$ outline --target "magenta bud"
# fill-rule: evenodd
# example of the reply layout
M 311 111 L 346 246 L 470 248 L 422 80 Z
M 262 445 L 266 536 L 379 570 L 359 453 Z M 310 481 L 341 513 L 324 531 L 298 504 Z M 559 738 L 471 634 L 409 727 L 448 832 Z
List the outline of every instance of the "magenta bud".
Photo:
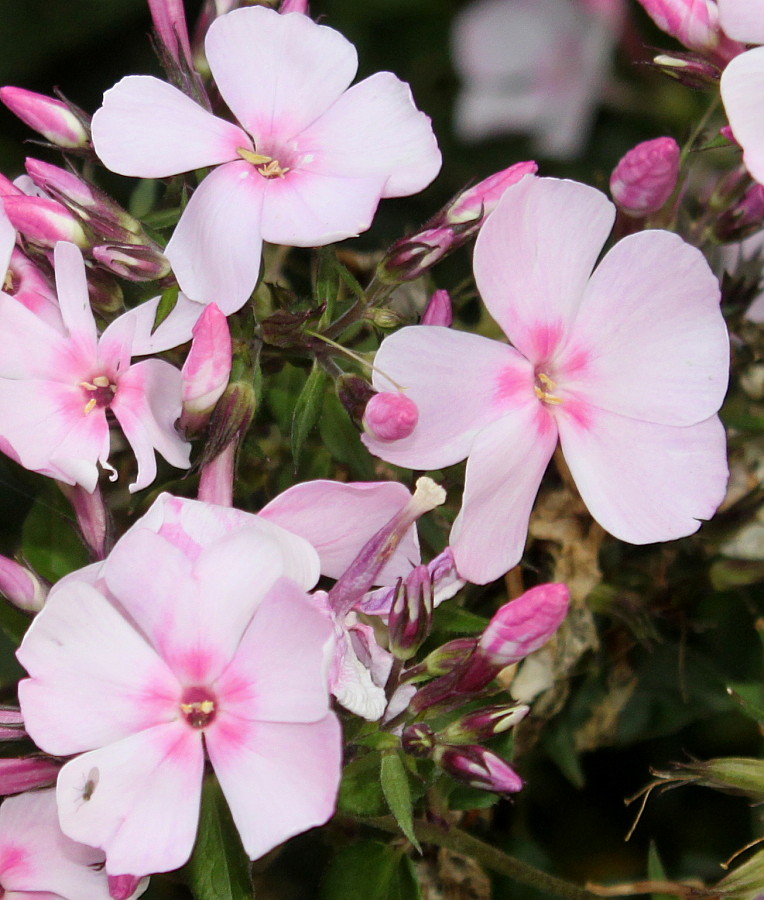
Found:
M 490 706 L 465 715 L 450 724 L 442 731 L 438 733 L 438 741 L 449 744 L 458 744 L 481 743 L 509 730 L 522 720 L 529 713 L 529 706 L 522 704 L 514 705 L 500 705 Z
M 453 314 L 451 300 L 448 291 L 441 289 L 435 291 L 430 298 L 420 320 L 420 324 L 425 325 L 436 325 L 450 327 L 453 320 Z
M 309 7 L 308 0 L 283 0 L 278 11 L 282 14 L 293 12 L 301 13 L 305 15 L 309 15 Z
M 70 503 L 75 513 L 81 534 L 94 559 L 99 560 L 105 557 L 110 520 L 99 485 L 91 494 L 80 485 L 71 486 L 59 481 L 59 487 Z
M 0 88 L 0 99 L 6 107 L 31 128 L 39 133 L 51 143 L 63 148 L 76 149 L 87 149 L 90 143 L 89 132 L 86 126 L 87 118 L 82 111 L 60 100 L 20 88 L 11 86 Z
M 373 395 L 367 403 L 363 418 L 363 426 L 365 431 L 378 440 L 387 441 L 401 440 L 411 435 L 418 421 L 419 415 L 417 406 L 411 399 L 401 392 L 381 392 Z
M 433 757 L 438 766 L 455 779 L 470 786 L 502 794 L 515 793 L 522 788 L 523 783 L 515 771 L 503 760 L 493 752 L 476 745 L 459 747 L 437 746 L 434 751 Z
M 387 251 L 377 268 L 377 276 L 385 283 L 397 283 L 413 280 L 425 274 L 431 267 L 477 232 L 478 228 L 474 223 L 470 225 L 460 226 L 458 230 L 467 234 L 460 243 L 456 227 L 444 226 L 426 228 L 416 234 L 398 240 Z
M 82 249 L 89 247 L 89 241 L 79 221 L 61 204 L 51 199 L 22 195 L 4 197 L 2 202 L 6 215 L 13 225 L 28 241 L 42 247 L 51 248 L 59 241 L 70 241 Z
M 754 182 L 748 189 L 740 200 L 721 213 L 714 224 L 713 229 L 715 237 L 719 240 L 725 242 L 741 240 L 760 230 L 764 224 L 764 186 Z
M 127 900 L 135 894 L 142 879 L 137 876 L 126 874 L 121 875 L 108 875 L 107 880 L 110 897 L 114 900 Z
M 627 152 L 617 164 L 610 178 L 610 191 L 615 202 L 628 216 L 643 217 L 653 214 L 663 207 L 675 189 L 679 175 L 680 149 L 675 140 L 669 137 L 661 137 L 640 143 Z
M 640 4 L 661 30 L 675 38 L 688 49 L 716 55 L 727 61 L 744 49 L 742 45 L 730 40 L 721 30 L 719 23 L 719 11 L 716 3 L 711 0 L 639 0 Z
M 436 745 L 436 738 L 431 728 L 424 723 L 418 722 L 405 727 L 401 736 L 402 747 L 405 753 L 420 758 L 429 758 Z
M 20 709 L 8 706 L 0 706 L 0 741 L 6 741 L 23 739 L 27 736 L 24 726 L 24 721 Z
M 182 57 L 187 61 L 191 61 L 191 52 L 183 0 L 147 0 L 150 10 L 154 27 L 164 48 L 176 62 L 180 62 Z
M 400 581 L 396 588 L 388 618 L 389 640 L 390 650 L 396 658 L 406 661 L 412 657 L 430 633 L 434 603 L 433 594 L 433 582 L 427 566 L 421 565 L 415 567 L 407 576 L 405 581 Z
M 17 607 L 28 612 L 38 612 L 44 604 L 47 594 L 47 589 L 38 577 L 28 569 L 16 562 L 0 555 L 0 592 L 12 603 Z
M 478 642 L 473 638 L 458 638 L 448 642 L 430 653 L 423 661 L 421 665 L 423 672 L 432 676 L 441 676 L 451 672 L 466 661 L 472 655 Z
M 93 257 L 101 266 L 119 277 L 135 282 L 151 281 L 163 278 L 171 272 L 169 263 L 163 253 L 156 246 L 142 245 L 127 243 L 112 243 L 110 244 L 100 244 L 92 248 Z
M 42 190 L 53 195 L 53 198 L 58 200 L 63 198 L 70 199 L 79 206 L 86 208 L 93 206 L 95 202 L 94 193 L 86 183 L 72 172 L 57 166 L 32 158 L 26 158 L 25 163 L 26 171 L 36 186 Z
M 533 160 L 517 163 L 487 178 L 456 196 L 443 211 L 443 223 L 452 225 L 478 221 L 482 222 L 495 208 L 506 189 L 528 174 L 535 174 L 539 168 Z
M 232 348 L 230 332 L 226 317 L 215 304 L 207 305 L 192 329 L 193 337 L 191 347 L 182 369 L 182 386 L 183 408 L 180 426 L 191 432 L 200 430 L 207 422 L 215 406 L 228 384 L 232 365 Z
M 20 793 L 27 790 L 48 787 L 55 783 L 59 770 L 59 764 L 43 757 L 25 757 L 21 758 L 0 759 L 0 795 L 6 795 Z

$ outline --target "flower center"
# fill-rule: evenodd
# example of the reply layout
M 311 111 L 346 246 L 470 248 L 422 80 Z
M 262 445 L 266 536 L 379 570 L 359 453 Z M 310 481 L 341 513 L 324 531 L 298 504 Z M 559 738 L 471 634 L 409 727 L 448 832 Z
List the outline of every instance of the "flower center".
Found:
M 534 381 L 534 392 L 538 399 L 545 403 L 553 405 L 557 405 L 563 403 L 562 399 L 556 396 L 553 392 L 556 386 L 556 382 L 551 379 L 545 372 L 537 372 Z
M 214 720 L 216 713 L 216 697 L 209 688 L 202 686 L 193 686 L 185 689 L 181 700 L 180 709 L 186 720 L 192 728 L 199 729 L 205 728 Z
M 82 388 L 86 398 L 86 402 L 84 406 L 84 414 L 87 415 L 95 408 L 108 408 L 113 400 L 117 388 L 116 384 L 111 382 L 108 376 L 103 375 L 99 375 L 93 378 L 92 382 L 83 381 L 78 384 Z
M 282 167 L 276 158 L 266 155 L 260 154 L 250 151 L 245 148 L 237 148 L 237 151 L 241 158 L 255 166 L 256 169 L 261 176 L 267 179 L 282 178 L 290 171 L 290 167 Z
M 12 270 L 9 268 L 6 273 L 3 284 L 2 290 L 10 295 L 14 295 L 16 291 L 16 284 Z M 1 892 L 0 897 L 2 897 Z

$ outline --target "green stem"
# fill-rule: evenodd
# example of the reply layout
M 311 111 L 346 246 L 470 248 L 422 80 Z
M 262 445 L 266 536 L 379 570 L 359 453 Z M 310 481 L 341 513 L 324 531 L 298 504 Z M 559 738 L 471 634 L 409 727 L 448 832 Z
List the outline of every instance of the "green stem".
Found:
M 445 830 L 440 827 L 421 821 L 414 821 L 414 834 L 423 843 L 434 844 L 473 858 L 489 869 L 539 891 L 566 900 L 601 900 L 597 895 L 583 888 L 548 874 L 507 854 L 500 850 L 458 828 L 452 826 Z M 400 829 L 394 818 L 390 816 L 360 820 L 365 824 L 393 834 L 400 834 Z

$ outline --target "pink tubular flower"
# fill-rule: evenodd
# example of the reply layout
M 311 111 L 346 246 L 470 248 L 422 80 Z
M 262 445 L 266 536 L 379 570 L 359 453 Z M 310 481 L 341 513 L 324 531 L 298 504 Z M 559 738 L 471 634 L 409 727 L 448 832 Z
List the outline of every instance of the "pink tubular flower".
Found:
M 0 448 L 23 466 L 69 484 L 79 484 L 91 493 L 97 485 L 99 463 L 108 469 L 109 433 L 107 410 L 111 409 L 138 459 L 138 475 L 130 490 L 146 487 L 156 475 L 155 449 L 174 466 L 188 468 L 190 447 L 173 429 L 181 408 L 181 373 L 163 360 L 146 360 L 131 366 L 133 323 L 127 316 L 115 320 L 98 339 L 88 296 L 85 267 L 79 250 L 69 243 L 58 243 L 54 252 L 57 289 L 63 325 L 60 330 L 41 320 L 13 298 L 0 292 L 0 330 L 6 345 L 0 365 Z
M 423 470 L 441 468 L 468 457 L 462 509 L 453 526 L 450 541 L 460 575 L 483 584 L 506 572 L 522 555 L 531 507 L 545 469 L 559 439 L 566 462 L 592 515 L 608 532 L 636 545 L 691 535 L 722 501 L 727 477 L 724 430 L 716 414 L 728 385 L 728 337 L 719 306 L 719 286 L 701 254 L 672 233 L 649 230 L 627 237 L 610 250 L 593 274 L 592 269 L 613 222 L 614 207 L 600 192 L 575 182 L 528 178 L 508 190 L 478 236 L 474 259 L 475 278 L 484 302 L 514 346 L 436 326 L 404 328 L 383 342 L 375 362 L 374 387 L 389 390 L 386 376 L 405 388 L 419 408 L 419 423 L 408 439 L 384 443 L 364 434 L 363 441 L 373 453 L 395 464 Z
M 674 138 L 661 137 L 640 143 L 627 152 L 615 167 L 610 179 L 611 195 L 618 206 L 630 216 L 643 217 L 658 211 L 670 197 L 676 185 L 679 172 L 680 149 Z
M 104 849 L 108 875 L 139 875 L 177 868 L 188 859 L 196 833 L 204 763 L 209 760 L 223 790 L 247 854 L 255 859 L 293 835 L 326 821 L 333 812 L 340 773 L 341 744 L 339 723 L 329 707 L 326 668 L 332 640 L 331 627 L 306 594 L 319 576 L 319 558 L 307 542 L 255 516 L 166 497 L 120 540 L 104 563 L 73 573 L 57 584 L 27 633 L 17 656 L 31 676 L 18 686 L 27 731 L 38 746 L 55 755 L 78 754 L 63 767 L 57 782 L 60 825 L 68 837 Z M 230 527 L 245 516 L 245 527 Z M 165 513 L 180 513 L 174 523 Z
M 415 108 L 408 87 L 390 73 L 379 73 L 348 89 L 358 67 L 354 47 L 339 33 L 299 13 L 283 14 L 258 6 L 235 10 L 213 21 L 205 41 L 207 57 L 218 88 L 240 125 L 216 118 L 172 86 L 149 76 L 128 76 L 107 92 L 93 123 L 96 151 L 107 167 L 122 174 L 161 178 L 205 166 L 218 166 L 195 191 L 165 251 L 183 291 L 193 300 L 218 303 L 227 315 L 241 307 L 254 287 L 259 273 L 261 240 L 294 246 L 317 246 L 354 236 L 368 228 L 381 198 L 410 195 L 426 187 L 440 169 L 440 155 L 427 117 Z

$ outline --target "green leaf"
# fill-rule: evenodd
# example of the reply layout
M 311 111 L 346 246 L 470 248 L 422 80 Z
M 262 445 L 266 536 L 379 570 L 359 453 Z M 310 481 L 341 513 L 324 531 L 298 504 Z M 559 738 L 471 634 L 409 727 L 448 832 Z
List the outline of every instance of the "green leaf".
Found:
M 734 702 L 740 706 L 744 714 L 759 724 L 764 724 L 764 687 L 758 683 L 737 683 L 727 688 L 727 692 Z
M 421 853 L 421 847 L 414 833 L 413 822 L 413 808 L 408 777 L 400 753 L 387 753 L 382 757 L 380 774 L 382 789 L 389 808 L 404 834 L 416 849 Z
M 478 634 L 483 632 L 488 624 L 488 620 L 465 609 L 451 604 L 443 604 L 437 610 L 435 621 L 438 629 L 446 632 L 466 634 Z
M 177 285 L 166 289 L 162 294 L 155 316 L 151 331 L 152 335 L 162 323 L 168 317 L 175 307 L 178 301 L 179 289 Z
M 189 886 L 197 900 L 252 900 L 254 894 L 250 871 L 251 865 L 245 854 L 237 831 L 217 779 L 208 776 L 203 786 L 199 829 L 193 853 L 185 869 Z
M 324 875 L 320 892 L 320 900 L 357 900 L 362 896 L 364 900 L 420 900 L 421 895 L 411 860 L 396 849 L 380 842 L 364 841 L 341 849 L 331 861 Z
M 327 377 L 326 372 L 314 361 L 313 367 L 301 392 L 296 400 L 292 419 L 291 440 L 291 448 L 295 466 L 298 467 L 301 453 L 307 436 L 317 423 L 320 416 L 325 394 Z
M 331 247 L 321 247 L 318 252 L 314 290 L 314 295 L 318 304 L 325 304 L 325 309 L 318 326 L 319 331 L 331 322 L 334 316 L 334 311 L 340 291 L 340 281 L 337 269 L 338 263 Z
M 131 194 L 129 202 L 129 212 L 135 217 L 140 219 L 149 214 L 153 208 L 156 202 L 158 190 L 158 183 L 153 179 L 141 179 L 136 187 Z
M 52 583 L 72 571 L 89 563 L 88 553 L 78 534 L 76 521 L 69 505 L 59 490 L 51 484 L 42 489 L 36 498 L 22 528 L 21 555 L 40 576 Z
M 354 816 L 367 817 L 384 815 L 388 809 L 380 782 L 380 756 L 376 753 L 369 753 L 350 762 L 344 767 L 338 800 L 338 810 Z
M 336 396 L 330 392 L 326 398 L 319 426 L 322 441 L 335 460 L 347 466 L 350 470 L 352 477 L 361 480 L 371 480 L 375 478 L 373 461 L 371 455 L 361 442 L 358 431 L 352 423 Z
M 648 853 L 647 869 L 648 879 L 652 881 L 663 881 L 667 880 L 666 874 L 656 848 L 655 843 L 651 841 Z M 670 895 L 659 893 L 655 893 L 651 895 L 653 900 L 673 900 Z

